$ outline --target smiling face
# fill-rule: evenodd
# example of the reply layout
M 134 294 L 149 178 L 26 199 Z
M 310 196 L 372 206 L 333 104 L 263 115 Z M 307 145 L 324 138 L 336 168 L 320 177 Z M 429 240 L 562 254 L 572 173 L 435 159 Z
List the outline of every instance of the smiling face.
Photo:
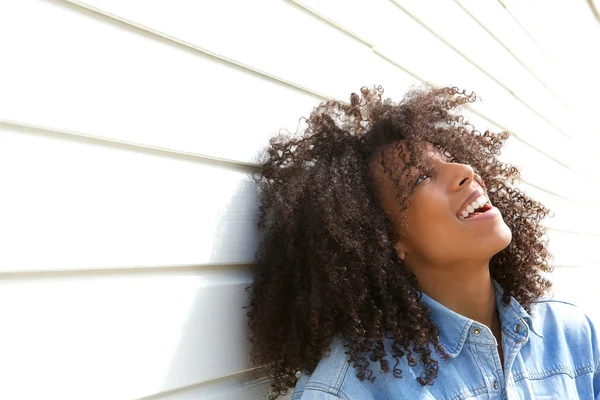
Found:
M 406 210 L 404 212 L 405 220 L 401 220 L 397 205 L 399 200 L 394 196 L 394 186 L 388 176 L 381 173 L 379 156 L 374 158 L 371 170 L 381 193 L 384 208 L 391 218 L 400 237 L 395 247 L 401 258 L 405 255 L 405 263 L 411 270 L 422 266 L 437 267 L 475 263 L 489 259 L 495 254 L 507 247 L 512 238 L 511 231 L 504 222 L 500 213 L 489 201 L 482 182 L 469 165 L 452 162 L 429 143 L 425 142 L 414 143 L 423 153 L 416 156 L 418 166 L 403 170 L 410 156 L 410 147 L 403 141 L 398 143 L 403 153 L 387 152 L 385 158 L 386 167 L 390 168 L 390 161 L 398 171 L 403 171 L 399 184 L 402 191 L 409 194 Z

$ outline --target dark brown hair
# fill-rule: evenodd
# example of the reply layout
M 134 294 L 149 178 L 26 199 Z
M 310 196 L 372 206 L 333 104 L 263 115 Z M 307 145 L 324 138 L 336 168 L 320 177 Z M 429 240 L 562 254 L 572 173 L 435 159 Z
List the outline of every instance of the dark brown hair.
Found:
M 511 244 L 490 260 L 491 275 L 505 290 L 504 302 L 512 295 L 526 309 L 550 287 L 550 282 L 541 276 L 540 271 L 550 272 L 545 228 L 539 223 L 550 211 L 513 185 L 521 174 L 515 166 L 500 162 L 497 157 L 509 133 L 478 132 L 459 112 L 463 105 L 475 101 L 476 96 L 454 88 L 413 87 L 399 104 L 382 98 L 383 89 L 362 87 L 360 95 L 352 93 L 350 104 L 332 100 L 322 103 L 313 110 L 301 135 L 279 134 L 271 139 L 261 173 L 256 178 L 262 188 L 258 226 L 264 235 L 253 266 L 254 280 L 247 290 L 250 294 L 248 317 L 253 363 L 265 366 L 272 381 L 271 400 L 295 386 L 299 371 L 312 372 L 335 336 L 340 335 L 347 343 L 349 357 L 359 379 L 376 379 L 368 367 L 370 361 L 379 362 L 383 372 L 390 370 L 382 340 L 384 335 L 393 339 L 393 358 L 407 357 L 410 366 L 416 365 L 415 352 L 425 368 L 418 380 L 421 385 L 432 384 L 438 370 L 437 361 L 431 358 L 431 345 L 443 356 L 436 325 L 428 318 L 428 310 L 421 304 L 415 276 L 406 271 L 393 246 L 398 238 L 384 210 L 368 167 L 372 156 L 400 140 L 429 142 L 456 162 L 469 164 L 485 183 L 490 200 L 501 212 L 513 235 Z M 390 178 L 399 183 L 402 172 L 416 163 L 413 156 L 401 172 L 388 165 L 382 165 Z M 411 192 L 404 187 L 396 193 L 400 210 L 404 210 Z M 393 375 L 400 378 L 402 371 L 394 366 Z

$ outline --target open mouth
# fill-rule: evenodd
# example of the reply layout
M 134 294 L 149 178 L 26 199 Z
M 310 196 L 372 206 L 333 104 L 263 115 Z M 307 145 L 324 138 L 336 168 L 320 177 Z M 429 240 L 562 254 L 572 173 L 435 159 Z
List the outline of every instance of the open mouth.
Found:
M 468 219 L 484 213 L 492 209 L 491 204 L 487 203 L 485 205 L 475 210 L 466 217 L 460 218 L 463 219 Z
M 465 206 L 458 214 L 458 218 L 462 220 L 473 218 L 483 214 L 487 212 L 493 208 L 489 200 L 486 195 L 482 194 L 470 203 Z

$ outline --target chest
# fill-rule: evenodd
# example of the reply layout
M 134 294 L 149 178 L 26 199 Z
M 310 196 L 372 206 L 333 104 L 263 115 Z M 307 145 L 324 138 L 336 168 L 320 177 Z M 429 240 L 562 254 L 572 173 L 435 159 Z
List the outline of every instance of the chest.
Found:
M 592 360 L 586 361 L 585 355 L 567 354 L 547 354 L 543 348 L 526 344 L 505 347 L 503 357 L 505 361 L 504 369 L 497 346 L 487 346 L 466 344 L 459 357 L 447 361 L 439 360 L 438 376 L 433 385 L 425 387 L 408 382 L 419 375 L 416 375 L 394 385 L 396 388 L 375 398 L 388 399 L 402 399 L 407 398 L 445 400 L 476 399 L 501 399 L 505 400 L 522 399 L 593 399 L 593 379 L 594 369 Z

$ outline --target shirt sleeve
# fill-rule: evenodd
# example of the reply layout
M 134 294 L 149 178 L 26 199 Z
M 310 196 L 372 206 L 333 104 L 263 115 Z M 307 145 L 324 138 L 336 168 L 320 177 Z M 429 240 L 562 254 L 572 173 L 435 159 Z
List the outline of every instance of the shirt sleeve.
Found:
M 593 385 L 594 397 L 596 400 L 600 400 L 600 343 L 598 338 L 597 331 L 592 320 L 586 315 L 591 331 L 591 339 L 592 353 L 594 358 L 595 372 L 594 370 Z

